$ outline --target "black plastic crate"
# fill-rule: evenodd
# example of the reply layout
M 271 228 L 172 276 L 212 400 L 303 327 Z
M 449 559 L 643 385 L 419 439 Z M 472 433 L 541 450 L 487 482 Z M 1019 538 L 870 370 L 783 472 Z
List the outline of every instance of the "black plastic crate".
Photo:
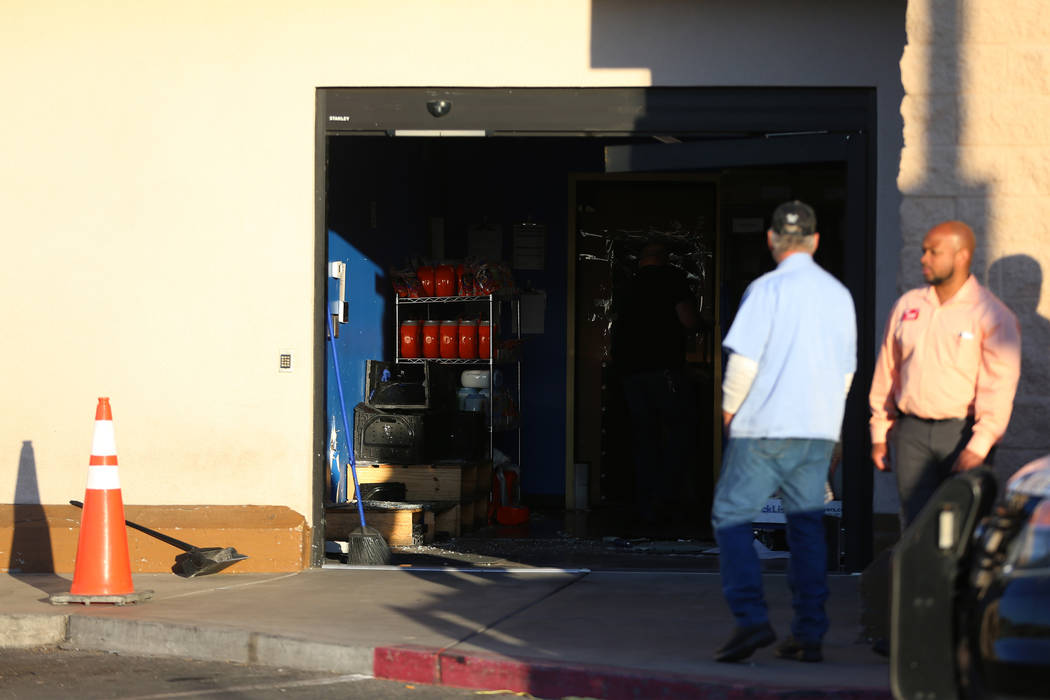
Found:
M 403 364 L 374 360 L 366 360 L 366 374 L 365 403 L 375 408 L 388 409 L 410 409 L 423 410 L 431 407 L 430 390 L 431 386 L 429 364 Z
M 365 464 L 419 464 L 424 462 L 425 434 L 423 413 L 394 412 L 376 408 L 360 402 L 354 409 L 354 446 L 356 463 Z

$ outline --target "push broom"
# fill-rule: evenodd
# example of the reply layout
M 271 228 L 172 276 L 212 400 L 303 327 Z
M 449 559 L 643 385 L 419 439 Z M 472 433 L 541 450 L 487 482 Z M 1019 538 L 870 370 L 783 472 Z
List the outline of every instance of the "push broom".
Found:
M 349 533 L 347 560 L 349 564 L 372 565 L 385 565 L 390 563 L 391 553 L 388 545 L 380 533 L 366 525 L 362 496 L 359 486 L 354 455 L 353 434 L 350 430 L 339 370 L 339 366 L 333 329 L 330 313 L 325 309 L 326 318 L 334 371 L 349 457 L 348 461 L 353 479 L 355 498 L 360 519 L 360 526 Z

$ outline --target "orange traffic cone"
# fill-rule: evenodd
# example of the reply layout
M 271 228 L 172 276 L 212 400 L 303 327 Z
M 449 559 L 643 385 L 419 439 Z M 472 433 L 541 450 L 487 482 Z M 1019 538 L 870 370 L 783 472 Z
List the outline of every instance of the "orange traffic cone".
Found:
M 152 591 L 135 593 L 132 582 L 127 534 L 119 478 L 111 409 L 108 398 L 100 397 L 97 405 L 92 449 L 82 515 L 73 581 L 69 595 L 52 595 L 51 603 L 82 602 L 86 604 L 101 602 L 121 604 L 152 598 Z

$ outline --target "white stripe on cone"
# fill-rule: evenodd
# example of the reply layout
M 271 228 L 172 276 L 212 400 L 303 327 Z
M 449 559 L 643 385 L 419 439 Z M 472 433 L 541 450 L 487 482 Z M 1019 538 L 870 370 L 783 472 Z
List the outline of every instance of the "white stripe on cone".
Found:
M 120 489 L 120 486 L 117 465 L 91 465 L 88 471 L 87 489 L 98 490 L 113 490 Z
M 97 420 L 95 424 L 91 455 L 96 456 L 107 456 L 116 455 L 114 428 L 112 421 L 102 420 Z

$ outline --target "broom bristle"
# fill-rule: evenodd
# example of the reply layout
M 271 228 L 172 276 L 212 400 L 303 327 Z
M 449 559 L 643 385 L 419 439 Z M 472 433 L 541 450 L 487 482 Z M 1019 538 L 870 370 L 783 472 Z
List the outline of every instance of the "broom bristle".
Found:
M 371 527 L 359 527 L 349 533 L 348 538 L 348 547 L 347 560 L 349 564 L 366 565 L 388 565 L 391 560 L 391 552 L 386 542 L 380 533 Z

